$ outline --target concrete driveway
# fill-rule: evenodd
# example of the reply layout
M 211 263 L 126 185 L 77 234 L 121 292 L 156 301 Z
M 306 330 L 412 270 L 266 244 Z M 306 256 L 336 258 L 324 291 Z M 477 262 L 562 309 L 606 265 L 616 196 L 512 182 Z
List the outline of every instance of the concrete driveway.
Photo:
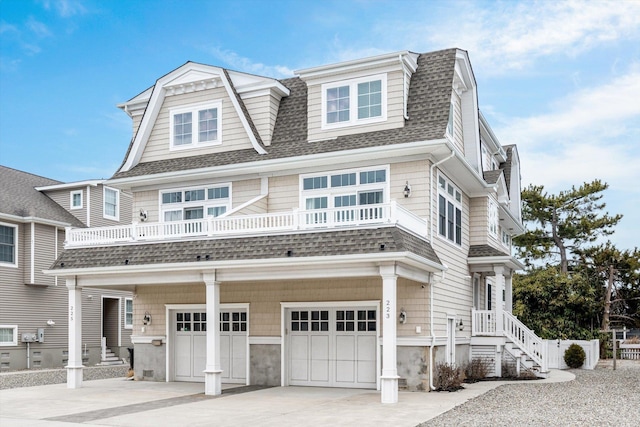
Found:
M 303 425 L 308 426 L 374 425 L 387 426 L 415 426 L 507 382 L 483 382 L 465 385 L 465 389 L 454 393 L 422 393 L 400 392 L 398 404 L 380 404 L 380 392 L 370 390 L 297 387 L 275 387 L 271 388 L 223 386 L 223 395 L 214 397 L 204 396 L 202 383 L 163 383 L 115 379 L 84 381 L 82 389 L 69 390 L 62 384 L 0 390 L 0 426 L 77 426 L 81 424 L 108 426 L 275 426 Z M 550 378 L 540 381 L 549 382 L 568 381 L 574 378 L 573 374 L 563 371 L 552 371 Z

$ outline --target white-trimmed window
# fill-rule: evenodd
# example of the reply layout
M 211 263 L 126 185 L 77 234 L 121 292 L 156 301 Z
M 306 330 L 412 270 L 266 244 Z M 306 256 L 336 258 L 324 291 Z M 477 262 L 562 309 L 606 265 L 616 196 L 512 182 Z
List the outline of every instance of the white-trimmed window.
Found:
M 438 232 L 440 236 L 458 245 L 461 245 L 462 229 L 462 197 L 461 193 L 448 179 L 439 174 L 438 179 Z
M 213 102 L 197 104 L 184 107 L 169 109 L 170 122 L 170 149 L 174 150 L 204 146 L 221 144 L 222 138 L 222 101 L 217 101 Z
M 133 299 L 129 298 L 125 298 L 125 329 L 132 329 L 133 327 Z
M 78 209 L 82 209 L 83 205 L 83 192 L 82 190 L 79 190 L 75 191 L 71 191 L 70 194 L 70 209 L 73 210 Z
M 0 266 L 17 267 L 18 241 L 18 226 L 5 223 L 0 223 Z
M 497 238 L 498 236 L 499 221 L 498 212 L 498 205 L 492 200 L 488 200 L 488 223 L 489 233 L 493 236 Z
M 103 217 L 106 219 L 110 219 L 115 221 L 119 221 L 119 202 L 120 194 L 119 190 L 107 187 L 103 187 Z
M 0 325 L 0 346 L 18 346 L 18 325 Z
M 509 233 L 504 230 L 501 229 L 502 241 L 503 245 L 507 247 L 510 247 L 511 241 L 511 237 Z
M 222 185 L 164 190 L 160 190 L 160 202 L 161 218 L 163 222 L 184 220 L 199 219 L 209 216 L 217 217 L 227 212 L 231 206 L 231 184 L 222 184 Z
M 386 120 L 387 110 L 387 81 L 386 74 L 380 74 L 361 78 L 329 83 L 322 85 L 322 128 L 327 129 L 382 121 Z
M 380 166 L 372 168 L 329 172 L 330 173 L 304 175 L 300 176 L 301 198 L 301 209 L 307 211 L 319 211 L 306 214 L 307 223 L 323 224 L 328 222 L 343 223 L 358 221 L 379 219 L 383 217 L 383 209 L 380 205 L 384 204 L 389 197 L 389 171 L 387 166 Z M 327 216 L 327 210 L 333 210 L 333 216 Z

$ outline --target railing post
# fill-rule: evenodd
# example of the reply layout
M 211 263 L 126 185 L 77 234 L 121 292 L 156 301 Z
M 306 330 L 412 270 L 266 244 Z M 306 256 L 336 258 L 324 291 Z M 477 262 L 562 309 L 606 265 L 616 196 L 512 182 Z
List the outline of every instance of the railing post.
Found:
M 102 337 L 101 340 L 101 357 L 102 361 L 106 360 L 106 337 Z
M 72 227 L 65 227 L 65 235 L 64 246 L 66 247 L 70 244 L 71 240 Z
M 137 239 L 137 226 L 138 222 L 136 221 L 132 221 L 131 227 L 130 230 L 131 235 L 130 238 L 134 241 L 138 240 Z
M 397 201 L 393 200 L 392 202 L 391 200 L 390 206 L 389 219 L 388 217 L 389 222 L 394 223 L 398 223 L 397 205 Z
M 213 236 L 214 232 L 213 228 L 214 226 L 213 218 L 215 218 L 211 215 L 210 214 L 207 218 L 207 234 L 209 237 Z
M 300 212 L 297 208 L 293 210 L 293 228 L 297 230 L 298 229 L 300 228 Z

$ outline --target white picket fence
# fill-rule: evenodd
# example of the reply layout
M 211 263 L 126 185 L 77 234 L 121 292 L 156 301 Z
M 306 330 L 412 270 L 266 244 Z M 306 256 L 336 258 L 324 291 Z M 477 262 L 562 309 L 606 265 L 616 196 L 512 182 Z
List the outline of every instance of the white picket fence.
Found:
M 564 354 L 571 344 L 579 344 L 585 351 L 585 360 L 582 369 L 586 369 L 591 370 L 596 368 L 600 355 L 600 344 L 599 340 L 592 340 L 588 341 L 584 340 L 543 340 L 543 344 L 545 348 L 548 359 L 548 367 L 552 369 L 569 369 L 564 360 Z
M 619 344 L 620 352 L 620 358 L 626 360 L 640 360 L 640 344 L 628 344 L 622 343 Z

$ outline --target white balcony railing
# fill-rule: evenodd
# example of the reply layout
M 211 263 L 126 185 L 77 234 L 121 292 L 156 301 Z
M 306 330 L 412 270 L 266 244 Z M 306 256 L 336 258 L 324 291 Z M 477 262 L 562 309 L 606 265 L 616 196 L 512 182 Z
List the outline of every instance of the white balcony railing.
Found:
M 375 224 L 397 224 L 419 235 L 426 235 L 427 228 L 426 221 L 400 206 L 396 202 L 392 203 L 317 210 L 294 210 L 289 212 L 231 216 L 167 222 L 147 222 L 105 227 L 83 228 L 67 228 L 65 248 L 112 245 L 136 242 L 162 241 L 195 237 L 216 237 L 322 228 L 336 228 L 350 226 L 365 226 Z
M 496 312 L 489 310 L 472 310 L 472 336 L 496 336 Z

